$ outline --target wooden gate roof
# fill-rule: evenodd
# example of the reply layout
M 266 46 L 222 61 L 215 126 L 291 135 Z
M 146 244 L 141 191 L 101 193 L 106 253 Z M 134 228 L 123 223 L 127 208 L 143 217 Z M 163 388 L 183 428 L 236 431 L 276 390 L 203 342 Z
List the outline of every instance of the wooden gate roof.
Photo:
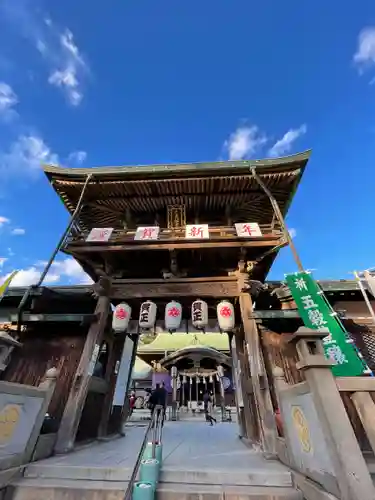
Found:
M 273 211 L 267 198 L 250 173 L 250 168 L 254 168 L 278 201 L 285 215 L 310 155 L 310 150 L 296 155 L 273 159 L 181 164 L 120 167 L 72 168 L 47 165 L 44 170 L 53 187 L 70 213 L 74 211 L 87 176 L 92 175 L 85 196 L 85 206 L 81 213 L 79 222 L 82 228 L 103 227 L 117 227 L 121 222 L 119 215 L 129 210 L 135 213 L 155 213 L 170 205 L 184 204 L 188 210 L 214 211 L 218 210 L 223 211 L 228 204 L 234 205 L 239 211 L 237 221 L 246 220 L 267 224 L 272 220 Z

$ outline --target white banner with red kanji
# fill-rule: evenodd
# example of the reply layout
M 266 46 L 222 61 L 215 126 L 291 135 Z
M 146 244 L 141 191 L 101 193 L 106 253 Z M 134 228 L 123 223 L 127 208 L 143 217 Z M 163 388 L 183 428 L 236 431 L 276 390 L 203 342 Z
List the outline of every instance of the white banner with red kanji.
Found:
M 193 225 L 186 225 L 185 234 L 185 238 L 188 239 L 209 239 L 209 229 L 208 224 L 197 224 Z
M 253 223 L 248 222 L 244 223 L 235 223 L 235 227 L 236 231 L 238 237 L 246 238 L 255 237 L 261 237 L 262 233 L 258 224 L 259 223 Z
M 142 241 L 157 240 L 159 236 L 160 228 L 159 226 L 150 226 L 146 227 L 137 227 L 137 229 L 134 238 L 135 241 Z
M 93 228 L 90 232 L 86 239 L 86 242 L 108 242 L 112 234 L 113 230 L 113 228 Z

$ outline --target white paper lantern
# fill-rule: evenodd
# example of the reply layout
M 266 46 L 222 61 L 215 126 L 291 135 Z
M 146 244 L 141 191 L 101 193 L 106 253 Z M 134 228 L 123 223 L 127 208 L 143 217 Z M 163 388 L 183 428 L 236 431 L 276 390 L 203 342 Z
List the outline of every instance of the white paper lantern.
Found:
M 116 306 L 113 313 L 112 324 L 113 330 L 117 333 L 121 332 L 125 332 L 128 326 L 131 316 L 131 307 L 126 303 L 121 303 Z
M 166 305 L 165 312 L 165 326 L 168 331 L 172 331 L 178 329 L 181 323 L 182 315 L 182 308 L 181 304 L 175 301 L 171 301 Z
M 233 330 L 235 325 L 235 314 L 233 305 L 228 301 L 224 300 L 219 303 L 217 307 L 217 314 L 219 326 L 221 330 L 225 332 L 229 332 Z
M 146 301 L 141 304 L 139 316 L 139 327 L 142 329 L 152 329 L 155 324 L 156 319 L 157 307 L 155 303 L 151 301 Z
M 208 306 L 206 302 L 202 300 L 198 299 L 192 303 L 191 310 L 192 323 L 194 327 L 198 329 L 202 329 L 207 326 L 208 322 Z

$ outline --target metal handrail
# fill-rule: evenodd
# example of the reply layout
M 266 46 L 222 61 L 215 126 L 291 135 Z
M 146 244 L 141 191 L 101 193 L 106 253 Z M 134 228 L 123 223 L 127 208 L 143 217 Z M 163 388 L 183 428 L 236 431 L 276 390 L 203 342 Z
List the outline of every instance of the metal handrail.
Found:
M 134 484 L 135 484 L 139 469 L 142 459 L 148 440 L 151 429 L 153 429 L 152 452 L 152 457 L 155 458 L 156 440 L 160 445 L 162 434 L 162 423 L 163 421 L 162 412 L 157 412 L 158 406 L 156 406 L 152 414 L 151 420 L 147 428 L 140 450 L 137 457 L 136 462 L 134 467 L 124 496 L 124 500 L 131 500 Z

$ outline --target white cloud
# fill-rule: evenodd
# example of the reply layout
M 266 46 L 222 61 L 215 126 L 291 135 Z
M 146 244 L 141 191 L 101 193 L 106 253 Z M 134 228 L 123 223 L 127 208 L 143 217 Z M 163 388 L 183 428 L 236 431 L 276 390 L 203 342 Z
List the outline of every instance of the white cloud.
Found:
M 229 138 L 224 144 L 224 148 L 227 152 L 230 160 L 239 160 L 251 157 L 254 154 L 267 142 L 267 137 L 260 132 L 259 128 L 255 125 L 251 126 L 246 126 L 240 127 L 231 134 Z
M 75 151 L 71 153 L 70 153 L 68 157 L 67 161 L 71 163 L 81 164 L 85 161 L 87 157 L 87 153 L 84 151 Z
M 357 50 L 353 57 L 353 60 L 360 70 L 361 71 L 367 66 L 375 66 L 375 27 L 365 27 L 359 34 L 357 44 Z
M 74 284 L 91 284 L 92 282 L 91 278 L 85 273 L 79 263 L 72 258 L 69 257 L 62 260 L 55 260 L 51 266 L 51 272 L 55 274 L 60 276 L 61 279 L 67 279 L 68 282 Z M 45 261 L 40 261 L 35 265 L 43 268 L 48 263 Z
M 85 273 L 80 265 L 72 258 L 67 258 L 61 261 L 57 261 L 52 264 L 51 269 L 54 273 L 59 274 L 63 277 L 68 277 L 69 282 L 77 284 L 90 284 L 93 282 L 89 276 Z
M 54 54 L 54 60 L 52 65 L 54 68 L 51 72 L 48 79 L 49 83 L 58 87 L 63 90 L 69 102 L 74 106 L 79 105 L 83 97 L 82 86 L 83 77 L 88 70 L 88 67 L 81 54 L 74 40 L 73 34 L 68 28 L 61 32 L 56 32 L 59 42 L 58 57 Z M 43 55 L 50 57 L 49 51 L 44 50 Z
M 58 156 L 52 152 L 50 148 L 39 135 L 21 135 L 11 145 L 8 152 L 0 154 L 0 174 L 9 175 L 20 172 L 34 174 L 40 170 L 42 164 L 58 164 Z
M 290 228 L 289 231 L 290 236 L 293 240 L 295 238 L 297 234 L 297 230 L 294 228 Z
M 13 108 L 15 107 L 18 102 L 18 98 L 11 86 L 4 82 L 0 82 L 0 115 L 7 120 L 17 116 L 17 114 Z
M 61 29 L 51 19 L 48 15 L 39 12 L 32 7 L 33 3 L 22 0 L 1 0 L 0 7 L 5 18 L 32 44 L 46 62 L 49 74 L 48 79 L 49 83 L 61 89 L 64 93 L 67 99 L 73 106 L 77 106 L 83 98 L 83 88 L 84 79 L 89 70 L 87 63 L 82 56 L 71 31 L 67 28 Z
M 5 224 L 9 223 L 10 221 L 9 219 L 3 216 L 0 216 L 0 227 L 1 227 Z
M 9 258 L 4 257 L 0 257 L 0 269 L 2 268 L 4 264 L 8 259 Z
M 18 270 L 20 271 L 17 274 L 13 279 L 10 286 L 28 286 L 37 283 L 40 277 L 41 273 L 40 269 L 39 269 L 33 266 L 27 269 Z M 56 283 L 60 277 L 54 274 L 48 274 L 45 280 L 46 284 Z M 9 272 L 8 274 L 0 278 L 1 284 L 10 274 Z
M 290 152 L 294 142 L 301 136 L 307 132 L 307 126 L 304 124 L 297 129 L 291 129 L 285 133 L 283 137 L 276 142 L 271 148 L 268 153 L 272 157 L 277 157 L 282 156 Z
M 90 277 L 86 274 L 78 263 L 73 258 L 67 258 L 60 261 L 55 261 L 52 265 L 48 274 L 42 284 L 56 284 L 60 282 L 72 284 L 89 284 L 93 283 Z M 39 261 L 29 268 L 20 270 L 13 280 L 12 282 L 12 286 L 27 286 L 37 283 L 46 264 L 46 261 Z M 9 276 L 10 273 L 0 278 L 0 283 Z
M 26 229 L 20 228 L 14 228 L 11 232 L 12 235 L 24 235 L 26 231 L 24 230 Z

